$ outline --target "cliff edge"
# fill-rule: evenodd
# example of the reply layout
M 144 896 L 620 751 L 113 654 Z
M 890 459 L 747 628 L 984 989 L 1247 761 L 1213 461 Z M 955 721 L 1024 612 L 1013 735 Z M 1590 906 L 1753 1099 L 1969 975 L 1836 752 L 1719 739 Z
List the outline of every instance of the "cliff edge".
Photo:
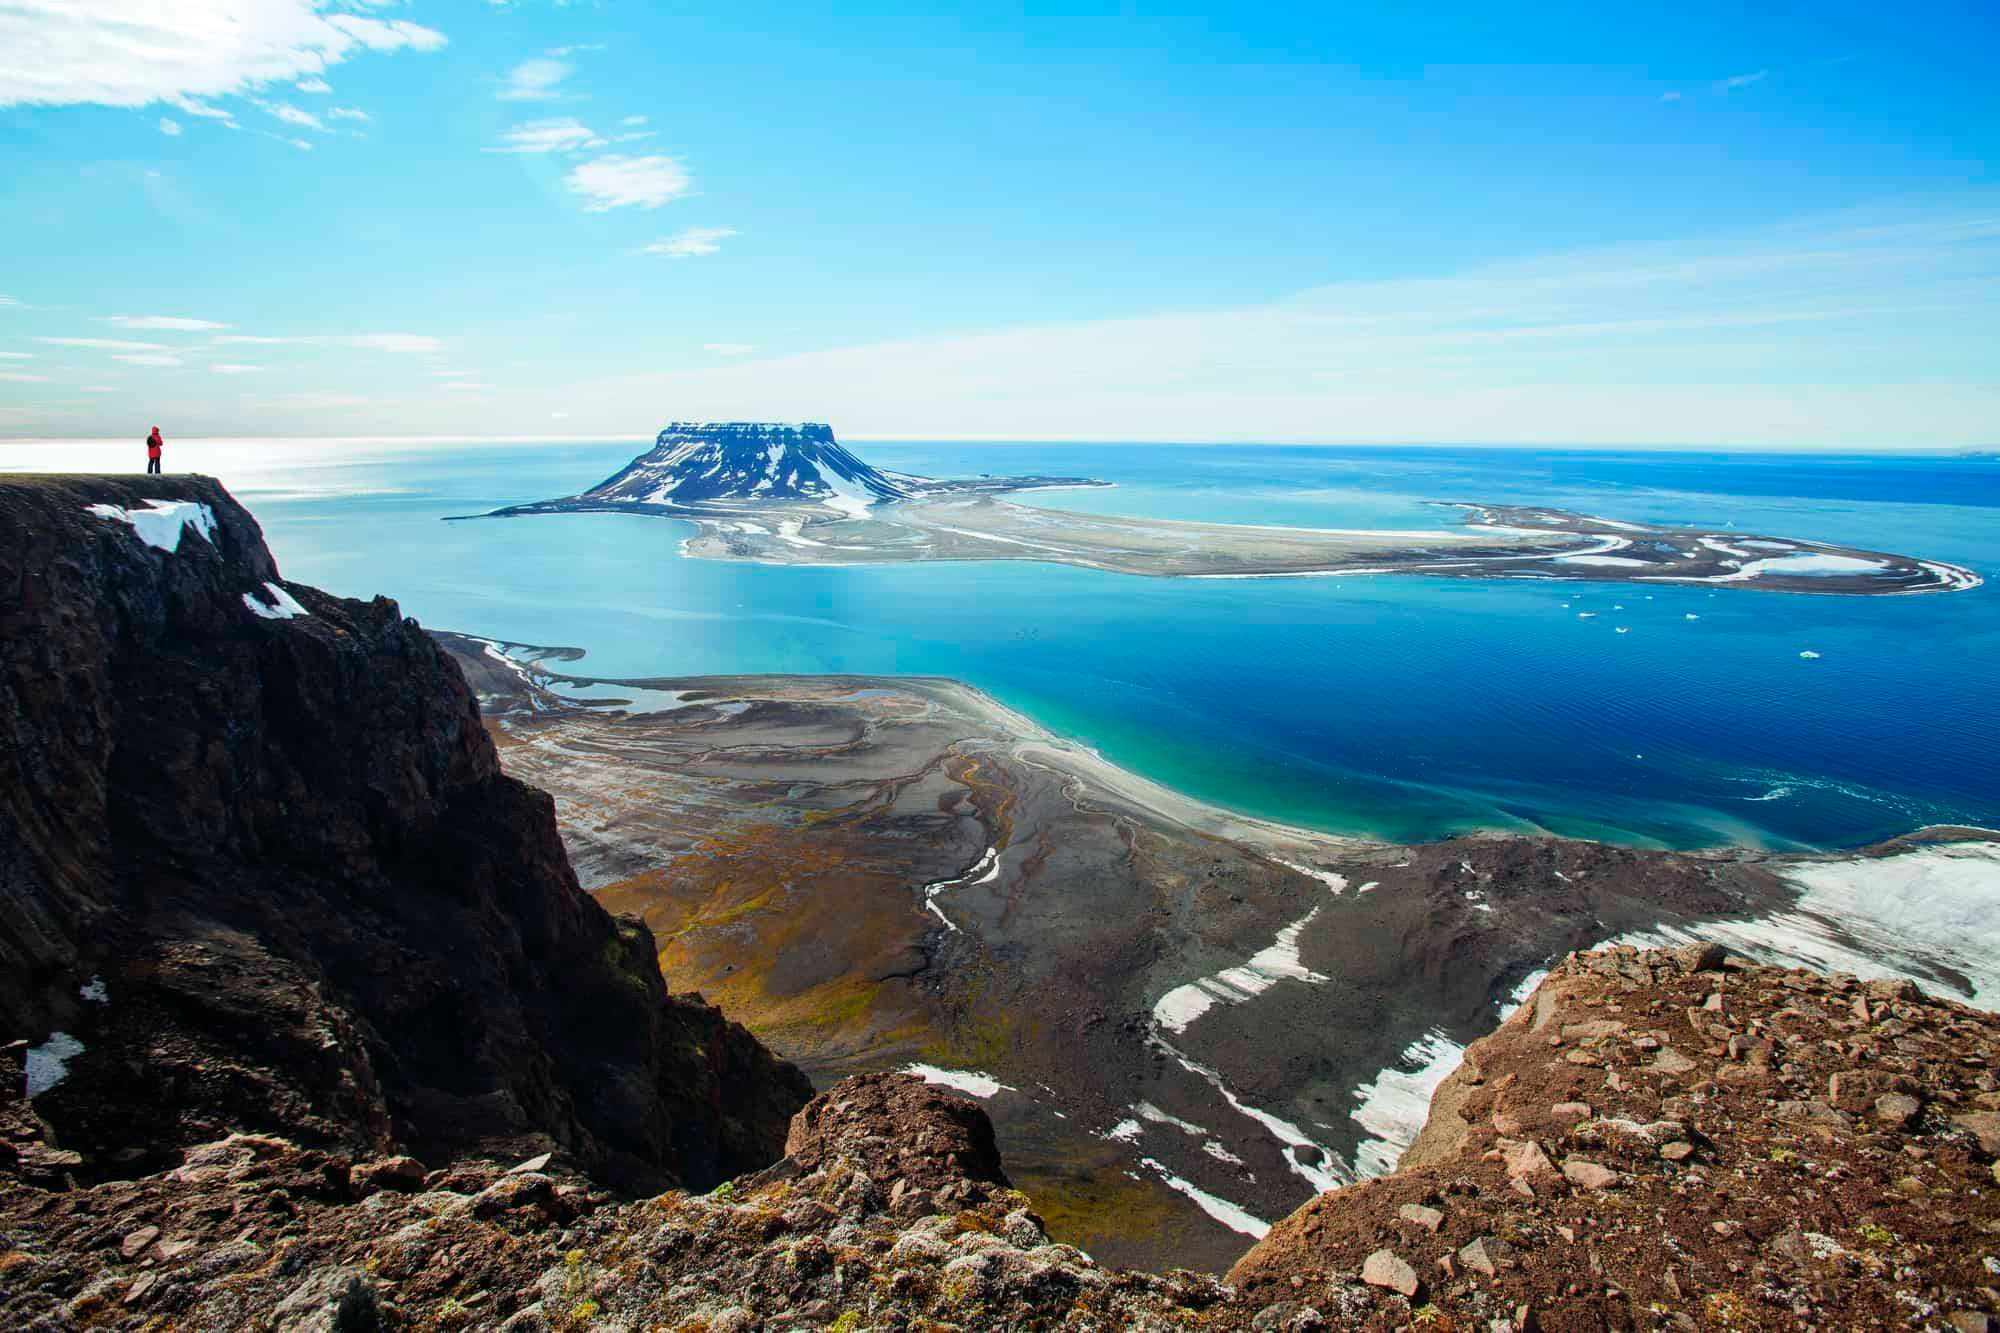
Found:
M 76 1179 L 124 1178 L 179 1163 L 184 1149 L 235 1131 L 262 1131 L 315 1147 L 361 1152 L 408 1151 L 435 1163 L 470 1153 L 560 1152 L 582 1172 L 621 1187 L 706 1186 L 779 1157 L 790 1117 L 812 1093 L 804 1077 L 697 998 L 668 996 L 644 925 L 610 916 L 576 885 L 546 795 L 503 775 L 458 668 L 391 600 L 349 601 L 282 580 L 254 519 L 211 478 L 10 477 L 0 486 L 0 816 L 0 1035 L 28 1041 L 26 1083 L 57 1144 L 57 1167 Z

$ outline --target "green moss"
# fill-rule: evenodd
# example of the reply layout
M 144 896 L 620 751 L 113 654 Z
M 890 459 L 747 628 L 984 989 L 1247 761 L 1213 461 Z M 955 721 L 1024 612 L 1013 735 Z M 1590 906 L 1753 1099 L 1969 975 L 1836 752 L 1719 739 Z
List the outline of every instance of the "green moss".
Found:
M 860 1327 L 860 1317 L 858 1312 L 850 1309 L 844 1312 L 827 1327 L 829 1333 L 853 1333 Z

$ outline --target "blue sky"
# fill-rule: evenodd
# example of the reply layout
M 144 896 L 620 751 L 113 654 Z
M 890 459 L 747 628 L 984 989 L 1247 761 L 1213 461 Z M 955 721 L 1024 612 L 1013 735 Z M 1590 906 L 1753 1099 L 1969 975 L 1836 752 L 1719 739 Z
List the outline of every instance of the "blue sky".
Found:
M 1994 5 L 1360 6 L 1306 17 L 1290 6 L 1100 12 L 976 9 L 922 19 L 808 5 L 702 15 L 632 3 L 0 0 L 0 437 L 127 435 L 157 420 L 178 435 L 645 435 L 672 417 L 824 418 L 852 436 L 1538 442 L 1939 448 L 2000 444 L 1999 20 Z

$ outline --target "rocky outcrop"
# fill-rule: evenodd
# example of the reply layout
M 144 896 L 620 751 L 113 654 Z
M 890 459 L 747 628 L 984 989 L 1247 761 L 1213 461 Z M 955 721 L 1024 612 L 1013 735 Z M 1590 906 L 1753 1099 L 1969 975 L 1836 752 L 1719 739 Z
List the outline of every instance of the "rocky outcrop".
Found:
M 2000 1305 L 1992 1256 L 2000 1239 L 2000 1016 L 1926 996 L 1908 981 L 1868 981 L 1746 964 L 1707 944 L 1671 951 L 1610 950 L 1569 957 L 1498 1031 L 1469 1048 L 1464 1064 L 1434 1095 L 1429 1123 L 1394 1174 L 1318 1198 L 1276 1226 L 1228 1275 L 1244 1300 L 1310 1326 L 1392 1328 L 1425 1323 L 1486 1329 L 1913 1327 L 1984 1330 Z
M 874 1148 L 936 1134 L 991 1139 L 982 1111 L 966 1100 L 898 1075 L 838 1085 L 794 1124 L 793 1140 L 813 1147 L 810 1166 L 795 1158 L 702 1196 L 679 1191 L 624 1204 L 554 1162 L 465 1162 L 433 1172 L 412 1161 L 357 1160 L 265 1135 L 237 1135 L 191 1148 L 172 1172 L 52 1194 L 28 1188 L 0 1191 L 0 1322 L 8 1328 L 273 1328 L 285 1330 L 496 1329 L 525 1333 L 604 1328 L 705 1330 L 806 1329 L 1170 1328 L 1231 1321 L 1227 1290 L 1212 1277 L 1106 1270 L 1072 1247 L 1050 1241 L 1024 1195 L 932 1156 L 934 1189 L 918 1189 Z
M 187 1147 L 239 1131 L 275 1134 L 310 1150 L 409 1154 L 437 1164 L 467 1154 L 554 1151 L 579 1170 L 622 1187 L 705 1186 L 774 1160 L 809 1084 L 699 998 L 668 996 L 644 925 L 610 916 L 576 886 L 545 795 L 503 775 L 457 666 L 388 599 L 355 603 L 282 581 L 254 520 L 215 481 L 199 478 L 9 478 L 0 488 L 0 826 L 0 1035 L 25 1037 L 36 1107 L 80 1180 L 172 1166 Z

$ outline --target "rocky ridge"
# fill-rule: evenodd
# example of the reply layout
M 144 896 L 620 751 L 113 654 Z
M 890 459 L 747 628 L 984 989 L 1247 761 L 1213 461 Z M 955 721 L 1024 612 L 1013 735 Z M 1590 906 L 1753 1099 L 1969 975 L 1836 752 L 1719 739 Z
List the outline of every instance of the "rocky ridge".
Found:
M 212 479 L 7 478 L 0 489 L 0 797 L 0 1036 L 28 1039 L 37 1111 L 53 1128 L 70 1173 L 84 1179 L 125 1178 L 179 1163 L 184 1148 L 244 1130 L 331 1151 L 419 1154 L 429 1160 L 562 1149 L 588 1174 L 630 1188 L 713 1184 L 776 1156 L 790 1116 L 812 1093 L 807 1080 L 698 998 L 668 996 L 645 925 L 612 917 L 576 885 L 546 795 L 504 775 L 458 668 L 391 600 L 347 601 L 281 579 L 253 518 Z
M 1888 1326 L 1982 1333 L 2000 1305 L 1999 1018 L 1892 983 L 1753 966 L 1698 945 L 1675 951 L 1610 950 L 1570 956 L 1437 1094 L 1429 1127 L 1395 1174 L 1323 1195 L 1280 1224 L 1221 1281 L 1200 1274 L 1117 1271 L 1048 1238 L 1031 1199 L 1008 1186 L 983 1110 L 907 1074 L 857 1076 L 820 1095 L 794 1118 L 783 1159 L 708 1192 L 620 1201 L 547 1154 L 514 1164 L 469 1159 L 435 1171 L 408 1157 L 351 1156 L 242 1133 L 189 1149 L 173 1171 L 76 1188 L 44 1159 L 26 1180 L 27 1152 L 0 1178 L 0 1317 L 15 1328 L 612 1331 L 1111 1329 L 1739 1329 Z M 10 1139 L 46 1132 L 18 1100 L 0 1109 Z

